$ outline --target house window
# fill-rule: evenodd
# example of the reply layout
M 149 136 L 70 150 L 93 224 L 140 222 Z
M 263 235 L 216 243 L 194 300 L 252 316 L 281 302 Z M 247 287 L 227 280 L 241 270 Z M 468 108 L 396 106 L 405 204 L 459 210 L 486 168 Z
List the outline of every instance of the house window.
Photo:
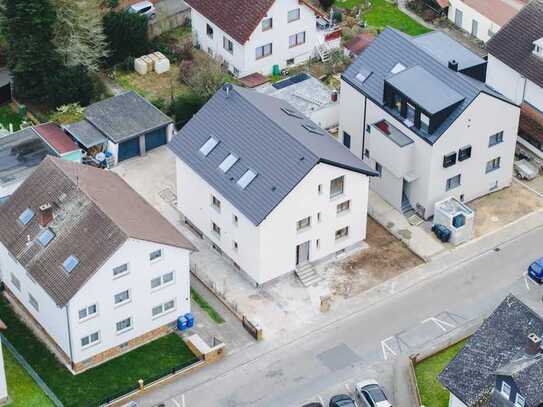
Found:
M 223 36 L 223 48 L 230 53 L 233 54 L 234 46 L 233 42 L 229 39 L 227 37 Z
M 151 282 L 151 289 L 155 289 L 161 286 L 165 285 L 174 281 L 174 272 L 172 271 L 152 279 Z
M 71 255 L 63 262 L 63 267 L 66 272 L 70 273 L 76 268 L 79 263 L 79 261 L 75 256 Z
M 157 317 L 175 309 L 175 300 L 171 300 L 156 306 L 152 308 L 152 315 L 153 317 Z
M 23 226 L 28 224 L 33 217 L 34 216 L 34 212 L 31 208 L 27 208 L 21 213 L 18 219 L 19 219 L 19 221 Z
M 79 320 L 83 320 L 89 318 L 97 313 L 97 306 L 98 305 L 94 304 L 87 307 L 80 309 L 78 313 L 79 317 Z
M 511 386 L 505 382 L 502 382 L 501 389 L 501 393 L 508 399 L 509 399 L 511 392 Z
M 286 65 L 289 66 L 290 66 L 295 64 L 295 58 L 291 58 L 286 60 Z
M 300 32 L 296 34 L 289 36 L 289 48 L 291 48 L 304 44 L 306 40 L 306 35 L 305 30 L 304 32 Z
M 343 142 L 344 146 L 350 149 L 351 145 L 351 135 L 344 131 L 343 134 Z
M 394 110 L 400 114 L 401 114 L 402 108 L 402 100 L 401 96 L 397 93 L 394 93 L 393 96 L 393 103 L 392 107 Z
M 311 223 L 311 217 L 307 217 L 303 219 L 298 221 L 297 224 L 297 231 L 300 231 L 310 227 Z
M 212 223 L 212 230 L 220 239 L 221 233 L 221 229 L 218 225 L 213 222 Z
M 421 112 L 420 117 L 420 129 L 426 132 L 428 132 L 429 128 L 430 120 L 429 116 L 428 116 Z
M 288 23 L 296 21 L 300 19 L 300 9 L 298 8 L 299 9 L 290 10 L 288 13 L 288 17 L 287 19 Z
M 39 305 L 36 299 L 29 293 L 28 295 L 29 299 L 29 302 L 36 311 L 39 311 Z
M 340 229 L 335 232 L 335 239 L 336 241 L 347 237 L 349 232 L 349 227 L 347 226 L 345 227 Z
M 257 47 L 256 50 L 256 58 L 257 60 L 272 55 L 272 43 L 270 43 L 263 46 Z
M 128 274 L 128 263 L 126 263 L 119 266 L 113 268 L 113 277 L 120 277 L 124 275 Z
M 249 184 L 256 178 L 257 174 L 255 171 L 249 169 L 238 179 L 237 184 L 239 186 L 243 189 L 246 189 Z
M 273 18 L 269 17 L 271 18 L 265 18 L 262 22 L 262 31 L 267 31 L 272 29 L 273 27 Z
M 117 333 L 122 333 L 127 331 L 132 328 L 132 318 L 130 317 L 128 318 L 127 318 L 117 322 L 116 325 L 116 329 Z
M 150 261 L 153 262 L 158 260 L 162 258 L 162 249 L 158 249 L 150 253 L 149 256 Z
M 233 247 L 235 251 L 238 251 L 239 247 L 238 242 L 234 241 L 233 243 Z
M 318 188 L 316 189 L 318 189 L 318 193 L 319 195 L 322 194 L 322 184 L 318 184 Z
M 414 124 L 415 120 L 416 109 L 415 106 L 408 102 L 407 103 L 407 112 L 406 119 L 410 121 L 411 123 L 410 125 Z
M 212 137 L 210 137 L 201 147 L 199 150 L 203 155 L 207 157 L 214 148 L 218 145 L 219 141 L 216 139 Z
M 350 207 L 350 200 L 338 204 L 336 209 L 338 214 L 345 213 L 343 212 L 349 211 Z
M 233 219 L 232 217 L 234 225 L 238 225 L 239 220 L 237 215 L 233 215 Z
M 84 348 L 90 346 L 99 342 L 100 336 L 98 330 L 97 332 L 91 333 L 91 334 L 81 338 L 81 347 Z
M 486 173 L 488 173 L 496 170 L 500 168 L 501 158 L 502 157 L 498 157 L 487 162 L 486 167 Z
M 443 161 L 443 167 L 446 168 L 453 166 L 456 162 L 456 152 L 452 152 L 454 153 L 450 153 L 444 156 Z
M 500 132 L 493 135 L 489 137 L 489 147 L 499 144 L 503 142 L 503 131 L 500 131 Z
M 119 305 L 128 302 L 130 299 L 130 294 L 129 290 L 124 290 L 126 291 L 123 291 L 114 295 L 114 303 L 115 305 Z
M 16 287 L 20 292 L 21 290 L 21 284 L 19 279 L 12 273 L 11 274 L 11 282 L 15 288 Z
M 208 23 L 206 26 L 206 32 L 208 36 L 208 37 L 213 38 L 213 29 Z
M 519 394 L 517 392 L 515 400 L 515 407 L 525 407 L 525 398 Z
M 219 199 L 218 199 L 214 196 L 212 196 L 212 205 L 219 213 L 221 209 L 221 203 Z
M 344 176 L 341 176 L 330 181 L 330 198 L 332 198 L 340 195 L 343 194 L 344 190 Z
M 52 241 L 55 236 L 55 235 L 49 228 L 45 228 L 47 229 L 44 229 L 38 234 L 37 239 L 43 247 L 47 247 L 50 242 Z
M 471 157 L 472 147 L 470 146 L 465 146 L 460 149 L 458 153 L 458 161 L 463 161 L 470 158 Z
M 220 170 L 225 173 L 231 169 L 234 164 L 238 161 L 238 157 L 232 154 L 229 154 L 223 161 L 219 166 Z
M 366 158 L 370 158 L 370 153 L 369 149 L 364 149 L 364 155 Z
M 448 191 L 456 188 L 460 186 L 461 184 L 461 175 L 459 174 L 451 178 L 449 178 L 446 182 L 446 191 Z

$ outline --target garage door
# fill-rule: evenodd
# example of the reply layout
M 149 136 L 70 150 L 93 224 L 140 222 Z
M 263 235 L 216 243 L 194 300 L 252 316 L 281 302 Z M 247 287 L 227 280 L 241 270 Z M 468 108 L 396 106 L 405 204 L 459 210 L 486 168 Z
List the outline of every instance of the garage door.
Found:
M 140 155 L 139 138 L 136 138 L 123 142 L 119 144 L 118 159 L 119 162 L 136 156 Z
M 167 141 L 165 128 L 161 128 L 145 135 L 145 139 L 146 151 L 149 151 L 160 146 L 164 145 Z

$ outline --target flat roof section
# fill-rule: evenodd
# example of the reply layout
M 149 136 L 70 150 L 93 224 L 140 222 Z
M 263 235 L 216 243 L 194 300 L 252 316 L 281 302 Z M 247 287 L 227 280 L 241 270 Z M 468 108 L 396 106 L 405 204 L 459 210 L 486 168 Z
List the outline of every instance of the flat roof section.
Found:
M 75 138 L 82 145 L 86 148 L 90 148 L 103 143 L 107 142 L 107 138 L 95 127 L 91 123 L 86 120 L 82 120 L 75 123 L 64 125 L 63 128 Z
M 372 124 L 372 126 L 376 128 L 384 135 L 397 145 L 400 147 L 404 147 L 414 142 L 413 140 L 398 129 L 385 120 L 380 121 Z
M 61 127 L 60 127 L 54 123 L 47 123 L 41 125 L 35 126 L 34 129 L 38 134 L 42 138 L 60 155 L 67 154 L 71 152 L 80 150 L 79 146 L 75 143 L 72 140 L 67 134 L 65 134 Z

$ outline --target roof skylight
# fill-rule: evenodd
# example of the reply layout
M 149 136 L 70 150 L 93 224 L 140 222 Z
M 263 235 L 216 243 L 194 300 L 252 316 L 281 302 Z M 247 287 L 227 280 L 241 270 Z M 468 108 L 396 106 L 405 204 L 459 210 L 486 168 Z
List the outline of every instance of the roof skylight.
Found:
M 33 217 L 34 215 L 34 211 L 30 208 L 26 208 L 21 214 L 18 218 L 22 225 L 27 225 Z
M 43 230 L 38 234 L 37 238 L 40 243 L 43 247 L 47 247 L 48 245 L 52 240 L 55 236 L 55 234 L 48 228 Z
M 63 262 L 63 267 L 66 272 L 70 273 L 76 268 L 79 263 L 79 261 L 75 256 L 71 255 Z
M 301 125 L 303 127 L 310 132 L 319 135 L 325 135 L 326 133 L 318 126 L 314 124 L 310 123 L 305 123 Z
M 390 72 L 393 74 L 396 74 L 401 72 L 405 70 L 406 68 L 402 63 L 398 62 L 391 70 Z
M 238 161 L 238 157 L 234 156 L 233 154 L 229 154 L 222 162 L 219 166 L 220 170 L 225 173 L 230 170 L 231 167 Z
M 203 155 L 207 157 L 218 144 L 220 142 L 213 137 L 211 137 L 201 146 L 200 151 Z
M 248 169 L 238 180 L 237 183 L 242 189 L 246 189 L 249 184 L 256 178 L 257 174 L 257 173 L 252 170 Z
M 281 110 L 288 115 L 299 119 L 304 119 L 304 117 L 302 114 L 295 110 L 284 106 L 285 107 L 281 107 Z

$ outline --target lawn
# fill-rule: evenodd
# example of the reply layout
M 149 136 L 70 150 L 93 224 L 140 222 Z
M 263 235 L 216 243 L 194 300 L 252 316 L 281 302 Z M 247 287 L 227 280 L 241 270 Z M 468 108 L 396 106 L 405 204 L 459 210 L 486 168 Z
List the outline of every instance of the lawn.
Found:
M 9 123 L 13 124 L 13 130 L 20 130 L 20 125 L 22 121 L 22 117 L 18 113 L 14 112 L 10 105 L 4 105 L 0 107 L 0 123 L 7 131 L 9 128 Z
M 8 350 L 4 348 L 3 353 L 6 372 L 7 377 L 8 391 L 11 402 L 7 405 L 10 407 L 46 407 L 53 406 L 53 404 L 23 368 L 16 360 Z
M 416 365 L 415 369 L 417 382 L 420 393 L 422 405 L 436 407 L 447 407 L 449 404 L 449 392 L 438 382 L 437 377 L 446 366 L 461 349 L 466 341 L 462 341 L 427 359 Z
M 163 337 L 83 373 L 73 376 L 17 317 L 4 298 L 0 297 L 0 315 L 8 327 L 4 334 L 8 339 L 42 378 L 66 407 L 77 406 L 94 406 L 106 398 L 123 393 L 137 386 L 137 382 L 140 378 L 146 381 L 150 381 L 165 373 L 175 367 L 186 366 L 194 363 L 197 359 L 191 352 L 180 337 L 173 333 Z
M 417 35 L 426 33 L 431 31 L 401 11 L 398 7 L 388 0 L 371 0 L 372 6 L 369 10 L 363 13 L 363 19 L 368 22 L 369 27 L 381 30 L 388 26 L 392 27 L 411 35 Z M 350 9 L 354 7 L 363 5 L 364 0 L 337 0 L 336 4 L 338 7 Z
M 219 313 L 213 308 L 207 302 L 198 292 L 191 288 L 191 296 L 192 300 L 198 304 L 209 316 L 212 320 L 219 324 L 221 324 L 225 322 Z

